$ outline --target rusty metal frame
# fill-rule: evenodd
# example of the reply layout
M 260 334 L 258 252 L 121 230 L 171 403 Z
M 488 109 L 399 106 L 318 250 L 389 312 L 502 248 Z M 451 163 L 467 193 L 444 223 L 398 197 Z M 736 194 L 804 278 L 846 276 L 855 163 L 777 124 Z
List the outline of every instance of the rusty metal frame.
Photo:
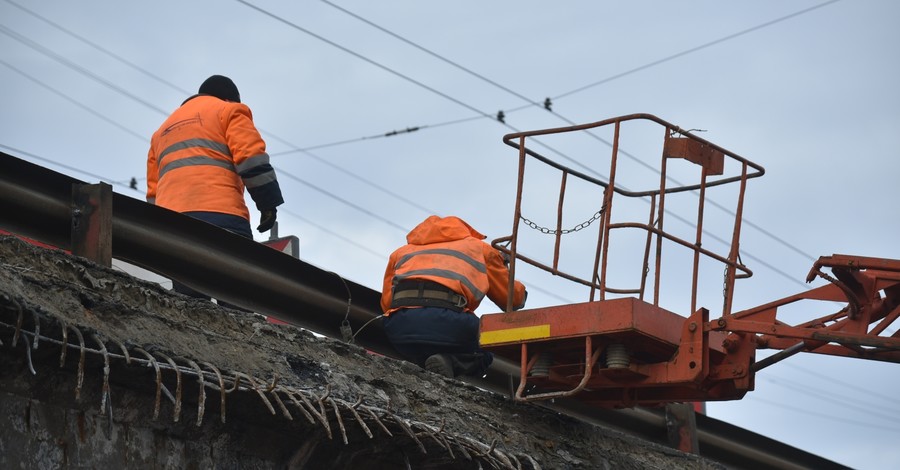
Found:
M 755 371 L 800 352 L 806 352 L 900 363 L 900 331 L 888 336 L 881 335 L 900 318 L 900 260 L 841 255 L 819 257 L 807 277 L 808 282 L 818 277 L 828 280 L 829 284 L 746 310 L 725 316 L 710 323 L 709 329 L 713 331 L 726 331 L 756 335 L 757 347 L 783 350 L 774 359 L 755 365 Z M 844 307 L 834 313 L 793 325 L 778 319 L 778 308 L 802 301 L 827 301 L 843 303 Z M 821 271 L 831 267 L 834 277 Z
M 686 318 L 634 298 L 623 298 L 503 313 L 481 315 L 481 346 L 499 356 L 520 362 L 520 383 L 514 397 L 517 401 L 537 401 L 578 395 L 578 399 L 598 406 L 611 407 L 660 404 L 675 401 L 728 400 L 739 398 L 753 387 L 748 365 L 752 362 L 755 349 L 751 339 L 725 350 L 726 334 L 705 327 L 709 322 L 709 310 L 701 308 Z M 610 357 L 613 345 L 620 345 L 628 351 L 625 364 L 611 365 Z M 531 374 L 542 354 L 553 356 L 547 373 Z M 606 363 L 599 361 L 604 354 Z
M 517 259 L 547 272 L 590 288 L 589 300 L 606 300 L 609 294 L 635 294 L 643 300 L 647 284 L 647 271 L 651 263 L 651 245 L 656 247 L 652 260 L 654 276 L 653 305 L 660 305 L 660 293 L 663 243 L 674 244 L 692 251 L 694 259 L 691 272 L 692 286 L 690 312 L 697 309 L 698 274 L 701 258 L 707 258 L 723 264 L 726 268 L 724 314 L 730 313 L 735 280 L 752 276 L 752 271 L 739 261 L 739 245 L 743 205 L 747 181 L 765 174 L 762 167 L 730 151 L 694 135 L 680 127 L 648 114 L 633 114 L 582 125 L 509 134 L 504 137 L 504 143 L 518 150 L 518 180 L 512 234 L 492 241 L 494 247 L 510 255 L 510 293 L 516 269 Z M 592 279 L 581 278 L 559 268 L 563 206 L 569 175 L 602 188 L 603 200 L 597 231 L 597 246 L 593 256 Z M 519 245 L 519 229 L 523 219 L 522 206 L 526 163 L 530 157 L 561 172 L 552 258 L 549 264 L 522 252 Z M 660 167 L 660 187 L 643 191 L 630 191 L 616 185 L 616 171 L 623 123 L 638 120 L 649 121 L 660 125 L 664 130 Z M 593 130 L 608 125 L 615 126 L 609 161 L 609 176 L 607 181 L 595 178 L 550 160 L 527 145 L 537 137 Z M 625 228 L 646 230 L 646 243 L 642 265 L 644 269 L 638 288 L 615 288 L 607 285 L 607 262 L 610 249 L 610 231 Z M 726 254 L 718 254 L 703 247 L 703 220 L 707 188 L 730 183 L 739 183 L 736 209 L 729 247 Z M 694 240 L 684 240 L 666 231 L 664 225 L 666 195 L 696 190 L 699 194 Z M 615 197 L 649 198 L 650 212 L 646 222 L 613 222 L 612 214 Z M 678 157 L 699 165 L 701 170 L 699 183 L 668 186 L 667 160 Z M 724 159 L 739 163 L 741 171 L 736 175 L 724 175 Z M 511 294 L 507 300 L 507 311 L 512 311 L 513 301 Z
M 481 316 L 481 346 L 500 356 L 513 360 L 517 349 L 520 362 L 520 383 L 514 398 L 519 401 L 536 401 L 577 395 L 579 400 L 598 406 L 615 407 L 694 401 L 730 400 L 739 399 L 754 387 L 755 372 L 800 352 L 804 352 L 900 363 L 900 331 L 887 335 L 888 328 L 900 318 L 900 260 L 837 255 L 818 259 L 807 279 L 822 277 L 830 284 L 711 321 L 707 309 L 699 309 L 687 318 L 634 298 L 614 299 Z M 778 308 L 801 301 L 823 301 L 840 303 L 844 306 L 836 312 L 794 325 L 778 320 Z M 636 353 L 614 367 L 609 360 L 611 346 L 620 343 Z M 553 364 L 543 366 L 550 372 L 536 376 L 529 374 L 541 354 L 552 355 Z M 782 351 L 756 363 L 755 350 L 766 348 Z M 572 354 L 583 342 L 585 350 L 582 360 Z M 605 367 L 600 361 L 601 352 L 607 355 Z M 823 273 L 822 268 L 831 268 L 833 276 Z
M 520 382 L 515 395 L 516 401 L 532 401 L 561 398 L 572 396 L 584 390 L 591 378 L 594 367 L 602 351 L 601 348 L 594 349 L 592 346 L 592 336 L 584 336 L 585 358 L 583 373 L 581 380 L 575 387 L 569 390 L 539 393 L 527 395 L 525 393 L 528 383 L 528 375 L 532 370 L 538 356 L 528 357 L 528 343 L 524 341 L 521 345 L 521 355 Z

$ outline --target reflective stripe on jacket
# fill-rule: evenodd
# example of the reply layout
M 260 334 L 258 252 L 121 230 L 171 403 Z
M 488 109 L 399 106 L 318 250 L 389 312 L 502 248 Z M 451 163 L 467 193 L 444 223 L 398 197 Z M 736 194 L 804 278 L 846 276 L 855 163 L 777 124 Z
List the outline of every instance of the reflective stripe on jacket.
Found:
M 483 241 L 485 237 L 459 218 L 431 216 L 407 234 L 408 244 L 395 251 L 390 257 L 384 278 L 381 306 L 387 315 L 398 309 L 391 307 L 394 289 L 401 280 L 426 280 L 438 283 L 467 298 L 465 312 L 473 312 L 487 295 L 500 309 L 505 309 L 508 292 L 509 273 L 498 251 Z M 515 282 L 514 306 L 520 308 L 525 302 L 525 288 L 521 283 Z
M 259 210 L 271 209 L 283 203 L 282 195 L 263 140 L 253 123 L 250 109 L 245 104 L 228 102 L 208 95 L 197 95 L 188 99 L 162 125 L 153 135 L 147 161 L 147 201 L 178 212 L 216 212 L 236 215 L 249 220 L 249 212 L 244 199 L 245 186 Z

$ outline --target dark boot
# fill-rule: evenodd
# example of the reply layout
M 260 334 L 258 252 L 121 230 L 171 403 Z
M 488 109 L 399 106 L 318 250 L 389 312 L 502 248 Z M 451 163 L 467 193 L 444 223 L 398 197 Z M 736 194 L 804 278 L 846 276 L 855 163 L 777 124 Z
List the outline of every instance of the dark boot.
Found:
M 469 376 L 480 377 L 485 374 L 487 366 L 484 354 L 480 353 L 459 353 L 451 355 L 452 365 L 453 370 L 456 372 L 456 375 L 465 375 Z
M 449 378 L 455 378 L 453 362 L 450 356 L 445 354 L 436 354 L 427 358 L 425 362 L 425 369 L 431 372 L 442 375 Z

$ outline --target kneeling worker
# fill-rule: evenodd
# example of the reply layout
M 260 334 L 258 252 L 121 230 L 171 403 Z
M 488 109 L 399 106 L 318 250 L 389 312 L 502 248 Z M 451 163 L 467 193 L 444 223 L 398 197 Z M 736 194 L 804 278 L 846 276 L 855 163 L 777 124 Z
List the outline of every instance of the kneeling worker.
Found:
M 391 254 L 385 273 L 381 305 L 385 315 L 383 322 L 386 334 L 393 346 L 408 360 L 430 371 L 450 377 L 461 375 L 482 376 L 492 362 L 493 355 L 479 348 L 479 318 L 473 313 L 485 296 L 503 310 L 507 302 L 510 273 L 500 252 L 482 240 L 487 238 L 459 218 L 451 216 L 443 218 L 432 215 L 417 226 L 407 235 L 407 244 Z M 515 311 L 524 306 L 527 295 L 524 285 L 515 280 L 513 302 Z

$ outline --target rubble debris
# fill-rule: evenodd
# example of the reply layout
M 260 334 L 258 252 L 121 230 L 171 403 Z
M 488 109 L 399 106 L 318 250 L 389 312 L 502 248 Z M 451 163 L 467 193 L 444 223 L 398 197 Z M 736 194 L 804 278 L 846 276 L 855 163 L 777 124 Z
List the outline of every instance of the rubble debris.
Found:
M 499 395 L 432 374 L 406 362 L 372 354 L 359 347 L 289 326 L 269 323 L 260 315 L 232 310 L 170 292 L 164 288 L 60 251 L 36 247 L 13 237 L 0 237 L 0 394 L 6 397 L 2 412 L 8 425 L 24 414 L 33 422 L 32 409 L 78 416 L 79 426 L 57 428 L 56 447 L 34 456 L 33 468 L 46 464 L 81 466 L 139 461 L 160 466 L 172 461 L 171 446 L 204 451 L 180 453 L 177 463 L 186 466 L 285 468 L 562 469 L 725 468 L 717 463 L 531 405 L 516 404 Z M 16 442 L 26 443 L 22 450 L 0 456 L 0 467 L 22 462 L 33 441 L 47 441 L 33 432 L 41 426 L 5 426 L 0 422 L 0 447 L 12 448 Z M 85 438 L 85 419 L 103 432 Z M 118 435 L 153 437 L 116 441 Z M 156 440 L 161 434 L 170 439 L 164 446 Z

